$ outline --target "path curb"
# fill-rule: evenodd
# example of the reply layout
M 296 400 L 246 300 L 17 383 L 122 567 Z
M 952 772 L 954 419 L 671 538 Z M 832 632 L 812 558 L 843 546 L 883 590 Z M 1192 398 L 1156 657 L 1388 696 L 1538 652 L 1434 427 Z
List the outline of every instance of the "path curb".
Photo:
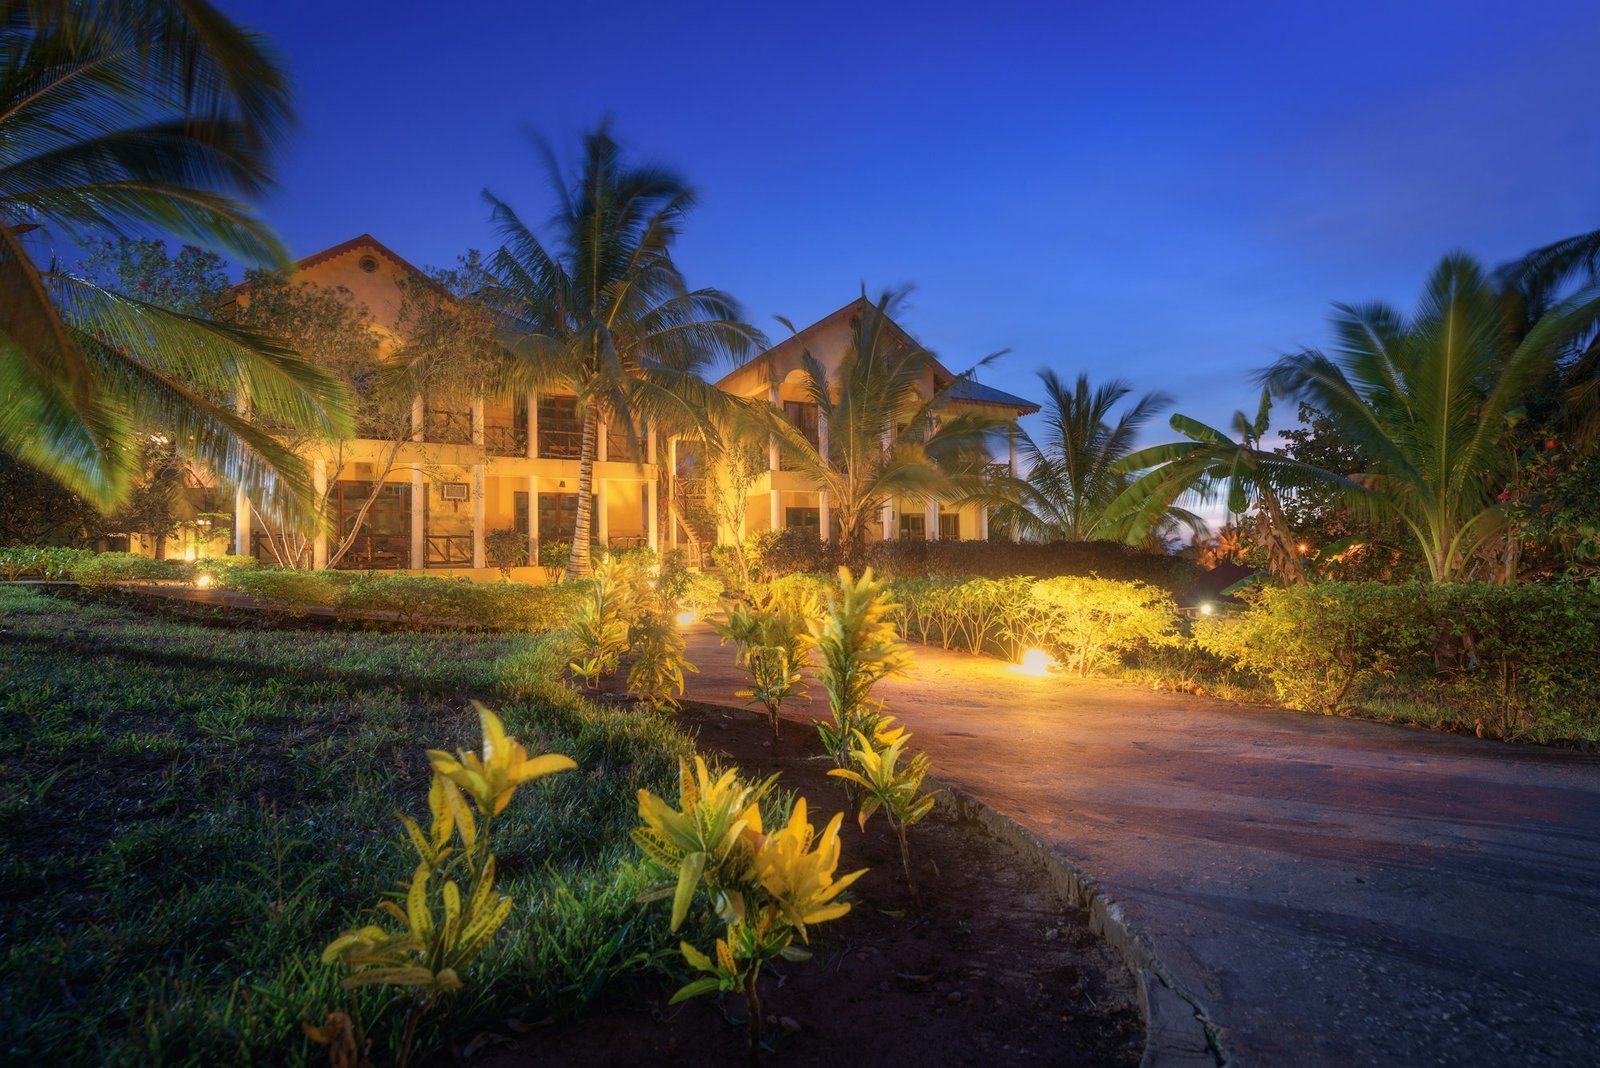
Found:
M 1132 973 L 1138 989 L 1140 1008 L 1147 1027 L 1141 1068 L 1217 1068 L 1230 1063 L 1215 1026 L 1198 1000 L 1175 981 L 1156 956 L 1147 939 L 1127 922 L 1119 905 L 1107 896 L 1093 877 L 1065 858 L 1033 832 L 959 788 L 940 783 L 936 807 L 956 819 L 975 822 L 1035 864 L 1063 897 L 1089 913 L 1091 930 L 1109 944 Z

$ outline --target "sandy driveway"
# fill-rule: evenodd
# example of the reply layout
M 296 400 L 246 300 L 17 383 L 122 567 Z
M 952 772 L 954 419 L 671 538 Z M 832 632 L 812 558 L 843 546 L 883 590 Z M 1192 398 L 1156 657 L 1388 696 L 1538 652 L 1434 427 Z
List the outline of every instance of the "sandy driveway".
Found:
M 1600 757 L 1291 713 L 1102 683 L 1030 678 L 999 662 L 917 646 L 912 676 L 884 684 L 880 693 L 932 757 L 936 774 L 1024 824 L 1097 879 L 1221 1032 L 1230 1057 L 1248 1064 L 1579 1064 L 1600 1059 Z M 700 624 L 690 636 L 691 698 L 727 704 L 739 684 L 730 653 Z M 801 704 L 796 718 L 822 714 Z

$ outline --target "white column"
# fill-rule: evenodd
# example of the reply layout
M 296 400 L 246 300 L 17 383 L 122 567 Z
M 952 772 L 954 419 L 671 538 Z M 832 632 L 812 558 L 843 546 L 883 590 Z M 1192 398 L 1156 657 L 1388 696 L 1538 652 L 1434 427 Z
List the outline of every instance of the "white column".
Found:
M 325 512 L 319 512 L 317 519 L 318 524 L 313 539 L 313 569 L 323 569 L 327 567 L 329 551 L 328 536 L 326 523 L 328 518 Z M 313 488 L 319 508 L 326 499 L 328 484 L 326 459 L 318 456 L 313 462 Z M 375 485 L 372 492 L 376 492 L 379 487 Z
M 831 541 L 831 515 L 829 497 L 827 490 L 821 490 L 819 494 L 819 516 L 820 538 L 823 542 Z
M 485 486 L 485 465 L 481 463 L 472 465 L 472 506 L 473 568 L 482 568 L 486 567 L 485 539 L 486 513 Z
M 927 540 L 932 541 L 938 540 L 939 534 L 938 530 L 940 509 L 939 504 L 936 500 L 930 500 L 927 504 L 925 510 L 925 536 Z
M 236 555 L 246 556 L 251 554 L 252 528 L 252 518 L 251 503 L 243 488 L 238 488 L 235 495 L 235 505 L 234 526 L 235 540 L 234 551 Z
M 779 440 L 776 435 L 770 435 L 769 440 L 769 471 L 775 472 L 780 469 L 780 453 Z M 768 395 L 769 403 L 781 411 L 780 390 L 778 384 L 774 384 L 769 387 Z M 773 529 L 777 528 L 775 523 Z
M 539 477 L 530 475 L 527 480 L 528 502 L 528 542 L 529 566 L 538 566 L 539 519 L 538 514 L 538 499 Z
M 594 503 L 595 517 L 595 526 L 600 544 L 609 547 L 609 526 L 607 484 L 607 480 L 600 478 L 595 478 L 595 483 L 597 498 Z
M 645 483 L 646 501 L 647 535 L 647 544 L 653 550 L 659 550 L 658 517 L 658 484 L 655 479 L 651 479 Z
M 538 420 L 537 392 L 530 392 L 526 400 L 528 436 L 526 456 L 531 459 L 537 458 Z M 530 520 L 530 531 L 533 525 Z M 530 501 L 534 500 L 530 495 Z
M 978 530 L 976 534 L 976 540 L 983 541 L 989 540 L 989 507 L 986 505 L 980 505 L 978 511 Z
M 775 531 L 783 529 L 782 520 L 783 520 L 782 509 L 781 492 L 774 486 L 769 493 L 770 530 Z
M 424 398 L 420 394 L 413 397 L 411 417 L 412 433 L 412 440 L 419 442 L 424 440 L 425 412 Z
M 676 435 L 668 438 L 668 467 L 669 491 L 672 500 L 678 500 L 680 510 L 683 506 L 683 502 L 678 499 L 677 470 L 677 455 L 678 439 Z M 674 549 L 678 548 L 678 523 L 675 516 L 669 516 L 669 547 Z
M 881 519 L 883 540 L 895 540 L 896 532 L 893 521 L 893 506 L 892 501 L 887 501 L 882 505 L 880 515 Z
M 426 567 L 426 486 L 422 464 L 412 464 L 410 468 L 411 480 L 410 525 L 410 569 L 421 570 Z

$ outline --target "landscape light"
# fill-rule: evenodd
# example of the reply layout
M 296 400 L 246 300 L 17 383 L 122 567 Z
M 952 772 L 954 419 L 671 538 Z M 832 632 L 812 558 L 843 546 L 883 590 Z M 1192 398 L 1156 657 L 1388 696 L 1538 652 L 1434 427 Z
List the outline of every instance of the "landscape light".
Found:
M 1212 603 L 1206 602 L 1208 603 L 1202 603 L 1199 607 L 1199 614 L 1208 616 L 1213 614 L 1214 609 Z
M 682 626 L 687 626 L 696 622 L 698 618 L 698 614 L 692 609 L 685 608 L 681 610 L 676 614 L 675 619 L 678 624 Z
M 213 583 L 213 578 L 210 574 L 202 573 L 195 578 L 195 587 L 202 589 L 209 588 Z
M 1047 675 L 1054 661 L 1046 651 L 1035 648 L 1030 648 L 1023 653 L 1019 667 L 1021 673 L 1037 676 L 1043 676 Z

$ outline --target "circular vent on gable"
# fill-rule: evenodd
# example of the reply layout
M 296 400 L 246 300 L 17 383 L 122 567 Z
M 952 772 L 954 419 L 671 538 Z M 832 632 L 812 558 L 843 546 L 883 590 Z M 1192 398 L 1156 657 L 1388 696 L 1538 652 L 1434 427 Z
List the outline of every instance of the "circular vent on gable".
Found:
M 364 255 L 358 260 L 358 265 L 361 271 L 368 273 L 373 273 L 377 271 L 378 267 L 378 261 L 374 256 L 368 255 Z

